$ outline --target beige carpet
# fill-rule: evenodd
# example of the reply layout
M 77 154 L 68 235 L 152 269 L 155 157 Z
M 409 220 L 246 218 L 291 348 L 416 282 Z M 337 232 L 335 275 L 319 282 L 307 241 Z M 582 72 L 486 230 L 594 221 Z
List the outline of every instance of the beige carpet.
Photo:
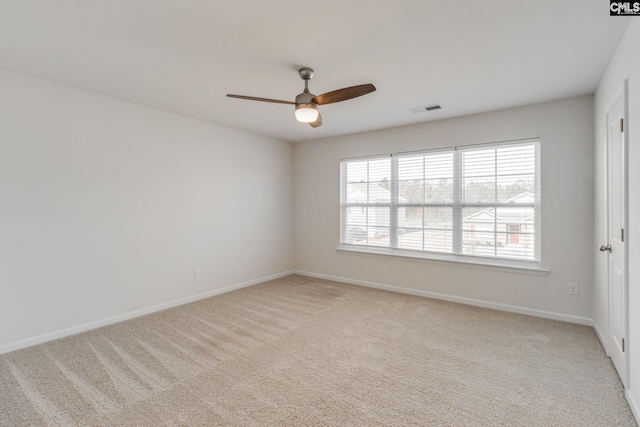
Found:
M 0 426 L 49 425 L 133 426 L 301 425 L 570 426 L 635 426 L 620 382 L 591 328 L 298 276 L 291 276 L 158 313 L 0 356 Z

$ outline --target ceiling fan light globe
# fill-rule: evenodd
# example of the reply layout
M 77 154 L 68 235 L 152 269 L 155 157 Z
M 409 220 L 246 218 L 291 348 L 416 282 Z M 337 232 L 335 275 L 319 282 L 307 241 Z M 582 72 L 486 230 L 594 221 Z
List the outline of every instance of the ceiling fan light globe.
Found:
M 314 104 L 302 104 L 296 105 L 295 112 L 295 116 L 297 121 L 304 123 L 310 123 L 316 121 L 318 117 L 318 111 Z

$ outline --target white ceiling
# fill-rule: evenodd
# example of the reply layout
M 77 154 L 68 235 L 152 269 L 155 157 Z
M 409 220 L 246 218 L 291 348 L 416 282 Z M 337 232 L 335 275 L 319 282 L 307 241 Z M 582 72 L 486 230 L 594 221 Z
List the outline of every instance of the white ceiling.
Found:
M 289 141 L 301 141 L 421 122 L 593 93 L 630 18 L 609 17 L 608 4 L 600 0 L 474 0 L 452 1 L 418 0 L 209 0 L 0 0 L 0 68 L 243 130 Z M 310 88 L 315 95 L 355 84 L 373 83 L 378 91 L 356 99 L 320 107 L 325 124 L 317 129 L 294 121 L 293 106 L 245 101 L 224 97 L 232 93 L 293 101 L 305 85 L 296 72 L 302 65 L 316 69 Z M 407 109 L 441 102 L 442 111 L 414 114 Z

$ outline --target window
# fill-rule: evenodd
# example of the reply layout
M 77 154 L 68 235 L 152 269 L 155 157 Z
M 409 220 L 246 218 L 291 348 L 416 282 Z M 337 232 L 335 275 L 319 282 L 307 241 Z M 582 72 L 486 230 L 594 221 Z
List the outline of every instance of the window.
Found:
M 411 252 L 422 257 L 445 255 L 458 259 L 475 257 L 540 262 L 539 229 L 540 198 L 539 171 L 539 140 L 527 140 L 408 153 L 401 153 L 375 157 L 343 160 L 341 164 L 341 244 L 352 249 L 376 248 L 390 254 L 406 254 Z

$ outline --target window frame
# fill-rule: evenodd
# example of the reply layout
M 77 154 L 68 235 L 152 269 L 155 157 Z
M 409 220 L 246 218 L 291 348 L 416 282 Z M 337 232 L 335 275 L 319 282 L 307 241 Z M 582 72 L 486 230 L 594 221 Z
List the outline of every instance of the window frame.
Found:
M 524 139 L 461 146 L 349 158 L 340 159 L 340 243 L 336 250 L 342 251 L 448 263 L 462 263 L 483 268 L 493 268 L 513 270 L 534 274 L 545 274 L 549 271 L 542 267 L 541 238 L 541 139 L 537 137 Z M 533 237 L 534 251 L 532 259 L 499 256 L 497 246 L 493 256 L 463 252 L 463 236 L 465 232 L 463 221 L 464 207 L 478 207 L 493 208 L 495 213 L 506 204 L 497 200 L 498 187 L 496 187 L 496 199 L 491 203 L 467 203 L 463 202 L 462 163 L 463 153 L 482 149 L 501 148 L 533 144 L 534 150 L 533 191 L 534 199 L 532 203 L 517 204 L 520 206 L 533 208 Z M 428 203 L 423 199 L 421 203 L 399 202 L 398 193 L 399 178 L 398 169 L 398 160 L 405 157 L 442 153 L 453 152 L 453 186 L 451 203 Z M 415 207 L 423 209 L 427 207 L 450 207 L 452 211 L 452 243 L 451 252 L 441 252 L 425 250 L 423 245 L 423 250 L 398 248 L 399 229 L 408 228 L 400 226 L 397 213 L 401 207 Z M 391 171 L 390 185 L 391 203 L 347 203 L 347 165 L 352 162 L 376 160 L 389 158 Z M 389 207 L 389 246 L 378 246 L 347 241 L 347 215 L 348 207 L 366 206 L 367 210 L 373 207 Z M 493 231 L 495 244 L 498 235 L 504 234 L 505 238 L 510 239 L 509 224 L 503 234 L 495 226 Z M 499 174 L 496 170 L 494 177 L 498 180 Z M 422 225 L 423 231 L 425 227 L 424 221 Z

